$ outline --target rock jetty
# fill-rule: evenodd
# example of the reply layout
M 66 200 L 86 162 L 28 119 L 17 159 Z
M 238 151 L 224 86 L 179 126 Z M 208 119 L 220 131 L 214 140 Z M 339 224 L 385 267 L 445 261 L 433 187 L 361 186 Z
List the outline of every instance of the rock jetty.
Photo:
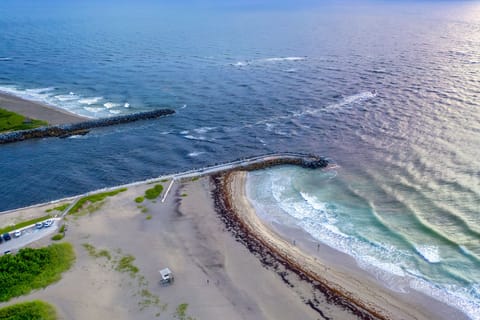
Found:
M 74 135 L 82 135 L 88 133 L 90 129 L 109 126 L 143 120 L 152 119 L 173 114 L 176 112 L 170 109 L 160 109 L 151 111 L 117 116 L 91 120 L 77 123 L 42 127 L 33 129 L 10 132 L 0 134 L 0 144 L 4 144 L 22 141 L 29 139 L 52 137 L 66 137 Z

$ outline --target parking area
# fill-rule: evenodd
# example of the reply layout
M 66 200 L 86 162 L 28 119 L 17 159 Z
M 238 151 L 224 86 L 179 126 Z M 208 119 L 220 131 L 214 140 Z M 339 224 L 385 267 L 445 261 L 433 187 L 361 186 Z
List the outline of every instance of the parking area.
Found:
M 8 233 L 12 239 L 6 241 L 5 238 L 2 234 L 2 241 L 0 244 L 0 253 L 3 254 L 10 252 L 14 252 L 26 246 L 31 243 L 56 232 L 60 219 L 56 218 L 57 219 L 48 219 L 52 221 L 51 225 L 42 225 L 42 228 L 38 225 L 34 225 L 23 228 L 22 229 L 14 230 Z

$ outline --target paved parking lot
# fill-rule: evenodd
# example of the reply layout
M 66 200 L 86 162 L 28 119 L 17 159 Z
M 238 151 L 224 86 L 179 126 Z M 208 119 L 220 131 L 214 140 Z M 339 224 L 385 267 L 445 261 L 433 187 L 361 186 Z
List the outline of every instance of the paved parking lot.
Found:
M 23 235 L 17 238 L 13 235 L 15 231 L 9 232 L 12 239 L 8 241 L 3 240 L 0 244 L 0 253 L 2 254 L 7 251 L 11 251 L 13 252 L 26 246 L 31 243 L 49 235 L 55 233 L 58 228 L 59 223 L 60 219 L 53 219 L 54 223 L 49 227 L 44 227 L 40 229 L 37 229 L 33 226 L 21 229 Z

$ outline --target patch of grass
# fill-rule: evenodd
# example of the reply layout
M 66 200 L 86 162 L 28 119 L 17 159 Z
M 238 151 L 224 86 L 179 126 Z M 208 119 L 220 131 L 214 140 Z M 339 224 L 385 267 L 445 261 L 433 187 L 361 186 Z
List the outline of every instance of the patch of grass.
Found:
M 189 195 L 187 193 L 183 193 L 182 192 L 181 197 L 186 197 Z
M 191 181 L 195 181 L 199 180 L 199 178 L 197 175 L 195 178 L 194 176 L 191 180 Z
M 111 197 L 116 195 L 127 190 L 127 188 L 123 188 L 112 191 L 100 193 L 88 196 L 82 198 L 73 206 L 69 212 L 69 214 L 74 214 L 79 212 L 87 202 L 88 203 L 90 204 L 91 210 L 87 210 L 91 213 L 99 209 L 100 206 L 91 206 L 95 203 L 96 203 L 100 202 L 104 200 L 108 197 Z
M 148 212 L 148 208 L 146 207 L 142 207 L 141 212 L 143 213 L 147 213 Z
M 163 191 L 163 187 L 161 184 L 157 184 L 152 188 L 146 190 L 145 193 L 145 198 L 152 200 L 156 199 L 162 192 Z
M 58 232 L 60 233 L 64 233 L 66 230 L 66 226 L 64 223 L 60 228 Z
M 135 259 L 135 257 L 131 255 L 127 255 L 122 257 L 121 257 L 116 266 L 115 269 L 116 270 L 120 272 L 125 272 L 129 273 L 131 277 L 134 277 L 137 272 L 138 274 L 139 269 L 132 263 Z
M 146 220 L 151 220 L 152 219 L 152 215 L 147 215 L 146 218 Z
M 160 182 L 164 183 L 169 181 L 169 179 L 162 179 Z
M 136 197 L 134 201 L 137 203 L 142 203 L 144 201 L 144 197 L 140 196 L 138 197 Z
M 57 211 L 62 212 L 64 211 L 69 207 L 70 203 L 65 203 L 65 204 L 46 210 L 47 213 L 48 211 L 48 213 L 53 211 Z
M 23 221 L 14 225 L 6 227 L 0 229 L 0 234 L 2 234 L 8 232 L 25 227 L 31 225 L 32 225 L 38 222 L 46 220 L 52 217 L 51 215 L 48 215 L 29 220 Z
M 87 243 L 82 244 L 82 245 L 87 251 L 91 257 L 97 258 L 104 257 L 108 260 L 111 260 L 112 258 L 112 257 L 109 251 L 105 249 L 100 250 L 96 251 L 98 250 L 92 245 Z
M 181 320 L 192 320 L 196 319 L 190 316 L 187 316 L 187 311 L 188 305 L 187 303 L 183 303 L 179 305 L 178 305 L 176 309 L 176 311 L 174 315 L 174 318 L 177 318 Z
M 32 289 L 44 288 L 50 284 L 59 280 L 62 273 L 70 268 L 75 259 L 75 254 L 72 245 L 68 243 L 61 243 L 59 244 L 53 244 L 47 247 L 37 249 L 27 248 L 21 249 L 16 255 L 4 255 L 0 257 L 0 301 L 7 301 L 12 298 L 29 293 Z
M 5 132 L 23 130 L 33 129 L 39 127 L 48 125 L 48 123 L 42 120 L 30 119 L 20 114 L 13 112 L 0 108 L 0 133 Z
M 55 241 L 59 241 L 59 240 L 63 239 L 64 235 L 61 233 L 57 233 L 59 234 L 55 234 L 51 239 Z
M 56 320 L 57 316 L 55 308 L 51 305 L 45 302 L 37 300 L 27 302 L 14 304 L 0 309 L 0 319 L 13 320 Z

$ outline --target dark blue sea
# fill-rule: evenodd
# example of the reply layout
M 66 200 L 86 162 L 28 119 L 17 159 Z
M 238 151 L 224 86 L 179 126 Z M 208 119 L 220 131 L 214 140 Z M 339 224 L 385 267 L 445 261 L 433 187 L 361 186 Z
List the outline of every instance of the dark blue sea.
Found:
M 94 118 L 161 108 L 173 108 L 178 112 L 170 117 L 95 130 L 84 137 L 36 140 L 0 146 L 0 211 L 48 201 L 89 191 L 252 155 L 278 151 L 308 152 L 328 157 L 336 166 L 328 170 L 310 172 L 290 166 L 250 173 L 248 192 L 261 215 L 278 222 L 301 227 L 316 239 L 353 256 L 359 264 L 396 291 L 419 290 L 464 311 L 471 319 L 480 319 L 480 3 L 475 1 L 362 1 L 349 2 L 307 1 L 294 2 L 208 1 L 39 1 L 1 0 L 0 5 L 0 90 Z

